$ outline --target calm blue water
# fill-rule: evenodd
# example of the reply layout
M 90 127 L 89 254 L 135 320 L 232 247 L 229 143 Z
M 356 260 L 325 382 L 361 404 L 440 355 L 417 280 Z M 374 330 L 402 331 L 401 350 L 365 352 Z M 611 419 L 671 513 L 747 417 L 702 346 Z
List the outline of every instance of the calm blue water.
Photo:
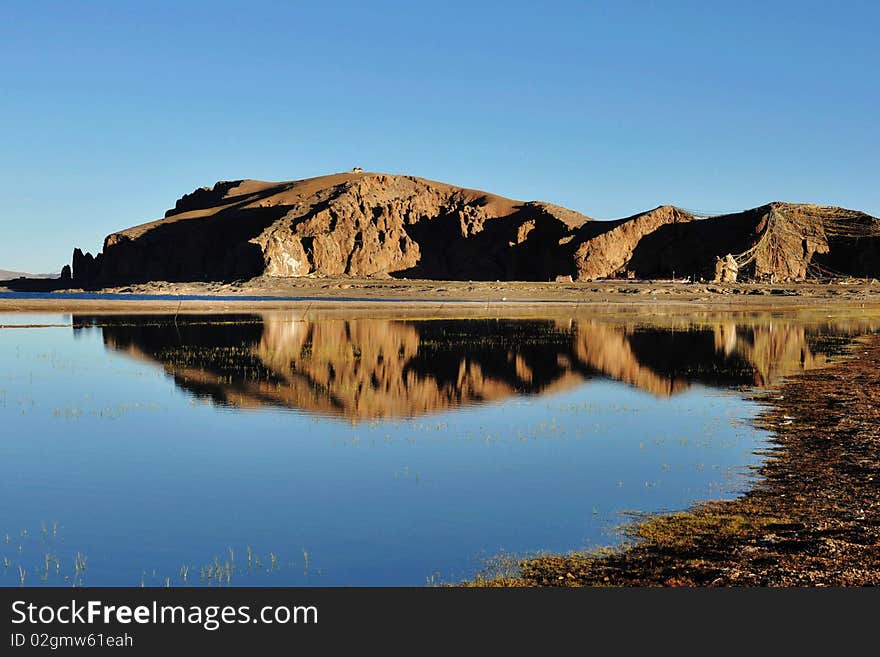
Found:
M 39 324 L 53 326 L 0 329 L 0 584 L 150 585 L 216 584 L 218 568 L 224 585 L 413 585 L 470 578 L 492 555 L 567 551 L 617 543 L 615 529 L 630 513 L 682 509 L 696 501 L 734 495 L 749 483 L 744 474 L 767 437 L 748 422 L 758 410 L 736 390 L 817 364 L 824 358 L 809 328 L 748 326 L 642 329 L 598 322 L 305 320 L 281 313 L 228 317 L 120 317 L 0 314 L 0 326 Z

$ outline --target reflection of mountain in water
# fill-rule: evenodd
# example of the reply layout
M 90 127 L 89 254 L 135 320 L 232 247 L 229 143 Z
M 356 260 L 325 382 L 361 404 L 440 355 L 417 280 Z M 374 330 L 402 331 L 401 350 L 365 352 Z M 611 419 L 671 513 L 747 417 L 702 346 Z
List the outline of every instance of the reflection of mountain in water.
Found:
M 200 316 L 74 317 L 74 329 L 100 325 L 106 346 L 144 360 L 159 362 L 180 387 L 221 404 L 242 407 L 284 407 L 357 419 L 410 416 L 519 395 L 537 395 L 570 388 L 596 376 L 615 379 L 661 396 L 670 396 L 696 382 L 712 386 L 767 385 L 801 369 L 821 366 L 826 359 L 817 348 L 820 335 L 839 331 L 776 321 L 746 324 L 719 322 L 698 327 L 636 327 L 597 321 L 507 320 L 443 320 L 405 321 L 370 319 L 334 319 L 306 320 L 294 314 L 271 313 L 264 315 L 212 317 Z M 848 334 L 868 330 L 860 325 L 841 329 Z

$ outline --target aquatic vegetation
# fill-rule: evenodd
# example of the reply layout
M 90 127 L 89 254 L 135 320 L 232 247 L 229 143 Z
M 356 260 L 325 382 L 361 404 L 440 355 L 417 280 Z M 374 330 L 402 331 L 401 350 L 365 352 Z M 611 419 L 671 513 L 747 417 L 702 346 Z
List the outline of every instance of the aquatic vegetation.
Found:
M 155 586 L 230 586 L 237 580 L 244 584 L 256 581 L 271 583 L 273 575 L 283 575 L 285 562 L 278 551 L 269 551 L 265 561 L 258 556 L 249 545 L 245 551 L 246 561 L 242 568 L 236 561 L 236 549 L 228 547 L 228 558 L 222 559 L 218 556 L 198 567 L 183 563 L 175 574 L 163 574 L 160 568 L 142 568 L 138 579 L 129 583 L 140 587 Z M 83 551 L 66 551 L 62 540 L 58 540 L 58 533 L 46 532 L 47 543 L 54 544 L 54 549 L 70 555 L 62 560 L 55 551 L 20 550 L 16 563 L 8 556 L 2 556 L 0 575 L 14 575 L 19 586 L 66 585 L 76 587 L 86 585 L 90 559 Z M 303 551 L 306 574 L 308 571 L 308 553 Z M 192 572 L 198 572 L 198 580 L 194 582 L 191 576 Z M 287 566 L 295 566 L 294 562 L 288 562 Z M 25 529 L 22 534 L 30 534 Z

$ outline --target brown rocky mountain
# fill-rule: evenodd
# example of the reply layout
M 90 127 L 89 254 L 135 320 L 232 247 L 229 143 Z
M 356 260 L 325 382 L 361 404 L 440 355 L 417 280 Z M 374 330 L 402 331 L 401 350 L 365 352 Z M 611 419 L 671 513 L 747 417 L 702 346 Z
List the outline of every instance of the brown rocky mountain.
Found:
M 612 277 L 657 278 L 671 275 L 712 277 L 717 259 L 731 253 L 742 274 L 798 280 L 817 272 L 875 276 L 880 268 L 880 220 L 856 211 L 814 205 L 775 203 L 735 214 L 700 219 L 674 206 L 664 206 L 617 221 L 593 221 L 581 214 L 549 203 L 516 201 L 484 192 L 406 176 L 356 171 L 303 180 L 275 183 L 247 180 L 221 182 L 183 196 L 164 218 L 108 235 L 98 257 L 73 251 L 73 284 L 84 288 L 124 282 L 225 280 L 270 277 L 328 276 L 387 277 L 458 280 L 587 280 Z
M 711 277 L 715 258 L 733 253 L 741 275 L 758 278 L 774 277 L 778 280 L 802 280 L 813 274 L 877 275 L 880 271 L 880 220 L 861 212 L 828 206 L 775 202 L 770 204 L 738 213 L 697 219 L 678 209 L 665 207 L 625 220 L 610 233 L 619 232 L 629 226 L 629 233 L 612 236 L 600 251 L 615 252 L 625 249 L 626 263 L 620 267 L 637 278 L 661 278 L 673 275 Z M 612 275 L 613 266 L 586 271 L 588 279 Z M 609 234 L 604 232 L 580 248 L 588 247 Z M 582 231 L 589 231 L 594 226 L 585 226 Z
M 574 248 L 574 277 L 578 280 L 589 280 L 612 277 L 628 271 L 635 251 L 645 237 L 668 225 L 677 225 L 692 221 L 694 217 L 690 214 L 672 206 L 661 206 L 653 210 L 615 221 L 592 222 L 581 227 L 575 231 L 571 243 Z
M 482 192 L 406 176 L 354 172 L 291 182 L 269 183 L 251 180 L 218 183 L 182 197 L 163 219 L 109 235 L 97 260 L 75 250 L 72 271 L 76 283 L 147 280 L 209 280 L 271 276 L 339 275 L 412 277 L 463 280 L 509 279 L 540 280 L 555 277 L 565 265 L 556 254 L 561 237 L 590 219 L 573 211 L 540 202 L 519 202 Z
M 773 319 L 742 324 L 728 318 L 695 326 L 688 323 L 663 327 L 633 326 L 590 320 L 471 320 L 305 319 L 301 313 L 272 312 L 259 315 L 230 316 L 213 323 L 198 315 L 141 317 L 137 323 L 124 316 L 73 316 L 74 331 L 100 329 L 106 348 L 159 365 L 181 388 L 222 405 L 242 408 L 275 407 L 358 420 L 416 416 L 518 396 L 536 396 L 573 388 L 595 378 L 613 379 L 664 398 L 685 390 L 695 383 L 712 386 L 771 385 L 792 373 L 824 365 L 826 357 L 814 347 L 824 330 Z M 873 323 L 836 324 L 833 331 L 857 333 L 877 328 Z

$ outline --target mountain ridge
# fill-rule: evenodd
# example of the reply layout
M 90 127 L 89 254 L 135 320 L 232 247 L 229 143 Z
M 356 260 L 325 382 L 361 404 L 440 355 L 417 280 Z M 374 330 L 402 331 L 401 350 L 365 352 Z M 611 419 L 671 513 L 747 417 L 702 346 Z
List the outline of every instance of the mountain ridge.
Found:
M 877 275 L 880 248 L 880 220 L 858 211 L 830 206 L 774 202 L 742 212 L 703 218 L 670 204 L 617 220 L 601 221 L 546 201 L 523 201 L 414 176 L 354 171 L 298 180 L 274 182 L 245 179 L 219 182 L 183 195 L 163 217 L 109 234 L 97 257 L 74 249 L 73 284 L 84 286 L 162 280 L 171 282 L 250 279 L 256 277 L 346 276 L 448 280 L 590 280 L 609 278 L 713 277 L 720 261 L 743 276 L 799 281 L 820 271 L 852 275 Z

